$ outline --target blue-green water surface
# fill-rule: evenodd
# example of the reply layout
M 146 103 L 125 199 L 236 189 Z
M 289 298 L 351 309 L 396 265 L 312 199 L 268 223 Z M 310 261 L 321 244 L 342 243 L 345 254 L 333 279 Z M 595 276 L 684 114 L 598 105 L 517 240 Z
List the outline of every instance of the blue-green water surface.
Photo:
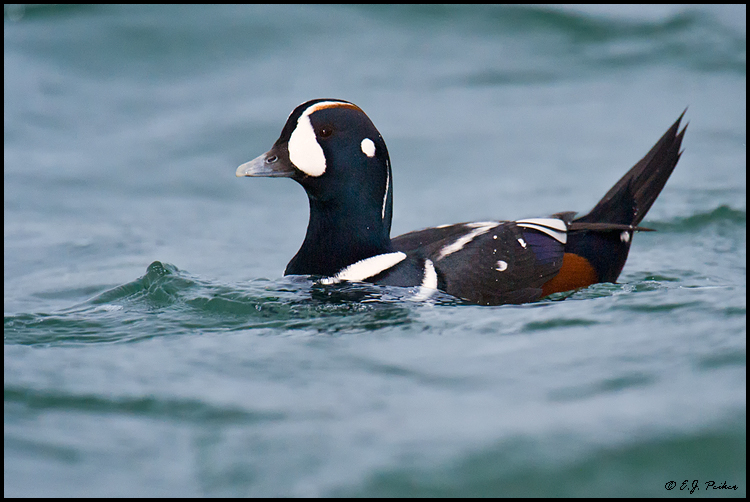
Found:
M 746 11 L 744 6 L 517 7 L 179 6 L 5 6 L 4 31 L 4 494 L 10 496 L 685 496 L 746 496 Z M 295 105 L 320 96 L 354 101 L 368 113 L 388 144 L 394 172 L 394 234 L 446 223 L 543 216 L 564 210 L 588 211 L 686 109 L 689 123 L 678 167 L 643 224 L 659 231 L 637 235 L 619 284 L 605 284 L 523 306 L 477 307 L 440 294 L 427 303 L 414 301 L 414 290 L 348 284 L 325 287 L 281 273 L 303 240 L 308 204 L 301 188 L 287 179 L 236 179 L 235 168 L 270 148 Z

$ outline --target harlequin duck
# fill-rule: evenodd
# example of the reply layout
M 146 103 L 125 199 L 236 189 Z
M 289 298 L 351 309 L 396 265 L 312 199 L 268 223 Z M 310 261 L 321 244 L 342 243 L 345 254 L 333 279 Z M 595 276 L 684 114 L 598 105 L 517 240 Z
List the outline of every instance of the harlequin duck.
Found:
M 300 183 L 307 193 L 310 207 L 309 225 L 302 246 L 286 267 L 285 275 L 321 276 L 320 283 L 329 284 L 345 281 L 364 281 L 376 284 L 418 288 L 417 297 L 426 298 L 438 289 L 473 303 L 484 305 L 517 304 L 536 301 L 550 294 L 584 287 L 601 282 L 615 282 L 625 263 L 634 232 L 647 229 L 638 226 L 664 186 L 681 156 L 680 147 L 686 129 L 677 132 L 684 112 L 641 161 L 623 176 L 588 214 L 575 219 L 575 212 L 562 212 L 546 217 L 506 221 L 469 222 L 423 229 L 391 238 L 393 178 L 385 141 L 367 115 L 356 104 L 336 99 L 315 99 L 300 105 L 291 113 L 277 141 L 269 151 L 237 168 L 236 176 L 288 177 Z

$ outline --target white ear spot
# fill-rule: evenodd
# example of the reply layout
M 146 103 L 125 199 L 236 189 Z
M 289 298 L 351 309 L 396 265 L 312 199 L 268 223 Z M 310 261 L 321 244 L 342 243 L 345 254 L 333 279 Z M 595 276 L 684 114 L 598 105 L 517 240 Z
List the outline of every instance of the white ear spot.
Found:
M 364 138 L 361 143 L 361 149 L 366 156 L 372 158 L 375 154 L 376 149 L 374 142 L 368 138 Z

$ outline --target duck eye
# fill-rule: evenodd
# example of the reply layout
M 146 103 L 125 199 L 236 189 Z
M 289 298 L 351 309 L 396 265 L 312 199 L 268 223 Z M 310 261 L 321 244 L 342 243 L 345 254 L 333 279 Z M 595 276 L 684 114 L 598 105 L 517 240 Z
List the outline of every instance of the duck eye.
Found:
M 330 136 L 333 132 L 333 131 L 332 127 L 328 126 L 324 126 L 320 131 L 320 136 L 324 138 L 326 138 Z

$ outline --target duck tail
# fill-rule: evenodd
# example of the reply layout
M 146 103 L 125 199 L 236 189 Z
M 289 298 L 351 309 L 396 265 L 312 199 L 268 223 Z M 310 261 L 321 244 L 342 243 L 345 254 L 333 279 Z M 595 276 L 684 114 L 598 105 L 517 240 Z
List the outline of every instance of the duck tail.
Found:
M 583 216 L 570 221 L 563 265 L 558 276 L 544 286 L 545 295 L 589 285 L 598 282 L 615 282 L 622 271 L 627 258 L 634 231 L 651 231 L 639 225 L 659 195 L 673 171 L 682 153 L 680 149 L 687 125 L 679 132 L 680 123 L 684 115 L 684 110 L 681 115 L 645 156 L 630 169 L 604 196 L 590 212 Z

